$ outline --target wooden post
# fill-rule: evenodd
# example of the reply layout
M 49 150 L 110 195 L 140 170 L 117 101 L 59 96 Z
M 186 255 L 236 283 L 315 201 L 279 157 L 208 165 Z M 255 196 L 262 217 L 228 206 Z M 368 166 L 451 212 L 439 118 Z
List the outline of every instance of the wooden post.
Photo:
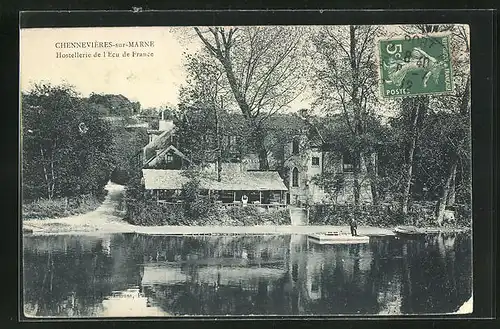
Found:
M 259 203 L 262 204 L 262 191 L 259 191 Z
M 159 198 L 159 190 L 156 190 L 156 200 L 158 204 Z
M 236 191 L 233 191 L 233 202 L 237 201 L 236 200 Z

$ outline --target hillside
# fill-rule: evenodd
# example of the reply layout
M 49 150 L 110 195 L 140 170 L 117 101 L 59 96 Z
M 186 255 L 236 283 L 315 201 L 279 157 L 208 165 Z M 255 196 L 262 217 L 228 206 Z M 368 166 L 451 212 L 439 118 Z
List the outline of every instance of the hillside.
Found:
M 139 102 L 133 102 L 124 96 L 120 94 L 116 95 L 112 94 L 95 94 L 93 93 L 85 100 L 89 102 L 89 105 L 97 109 L 101 117 L 128 117 L 132 115 L 136 114 L 140 112 L 141 106 Z

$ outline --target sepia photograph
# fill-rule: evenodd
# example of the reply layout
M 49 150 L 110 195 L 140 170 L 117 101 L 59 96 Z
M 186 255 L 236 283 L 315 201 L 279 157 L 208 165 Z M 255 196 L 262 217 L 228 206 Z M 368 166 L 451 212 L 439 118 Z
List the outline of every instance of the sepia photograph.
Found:
M 460 24 L 417 24 L 409 25 L 283 25 L 20 28 L 20 104 L 22 247 L 21 314 L 28 319 L 55 319 L 161 317 L 380 316 L 469 314 L 473 313 L 471 90 L 469 25 Z

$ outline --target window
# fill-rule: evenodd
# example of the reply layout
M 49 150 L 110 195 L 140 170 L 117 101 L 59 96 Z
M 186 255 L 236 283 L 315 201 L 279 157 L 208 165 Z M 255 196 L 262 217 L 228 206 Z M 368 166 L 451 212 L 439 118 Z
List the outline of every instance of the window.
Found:
M 236 141 L 236 136 L 229 135 L 224 137 L 226 141 L 227 147 L 227 149 L 232 151 L 232 150 L 236 149 L 237 139 Z
M 173 155 L 171 154 L 167 154 L 166 157 L 166 162 L 169 163 L 173 162 Z
M 352 172 L 354 168 L 354 165 L 352 155 L 348 152 L 344 152 L 342 155 L 342 159 L 343 171 L 346 172 Z
M 296 155 L 297 154 L 299 153 L 299 141 L 296 139 L 294 139 L 292 143 L 292 153 Z
M 312 157 L 312 165 L 315 166 L 319 166 L 319 157 Z
M 297 168 L 294 168 L 292 172 L 292 185 L 293 187 L 297 187 L 299 186 L 298 182 L 299 178 L 299 173 Z

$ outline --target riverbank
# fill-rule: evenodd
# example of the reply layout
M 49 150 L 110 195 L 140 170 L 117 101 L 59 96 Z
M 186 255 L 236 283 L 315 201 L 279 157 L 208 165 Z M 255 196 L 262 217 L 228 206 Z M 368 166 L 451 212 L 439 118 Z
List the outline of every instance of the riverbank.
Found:
M 97 209 L 89 213 L 61 218 L 23 220 L 23 233 L 39 235 L 66 234 L 101 234 L 124 233 L 134 233 L 154 235 L 207 235 L 230 234 L 299 234 L 322 233 L 334 231 L 349 233 L 349 226 L 329 225 L 282 225 L 276 226 L 272 225 L 252 226 L 140 226 L 131 224 L 123 220 L 125 212 L 117 210 L 124 193 L 124 186 L 108 182 L 106 186 L 107 194 L 105 200 Z M 358 226 L 358 235 L 377 236 L 394 236 L 393 228 L 382 228 L 371 226 Z M 456 231 L 456 229 L 442 228 L 441 231 L 446 232 Z

